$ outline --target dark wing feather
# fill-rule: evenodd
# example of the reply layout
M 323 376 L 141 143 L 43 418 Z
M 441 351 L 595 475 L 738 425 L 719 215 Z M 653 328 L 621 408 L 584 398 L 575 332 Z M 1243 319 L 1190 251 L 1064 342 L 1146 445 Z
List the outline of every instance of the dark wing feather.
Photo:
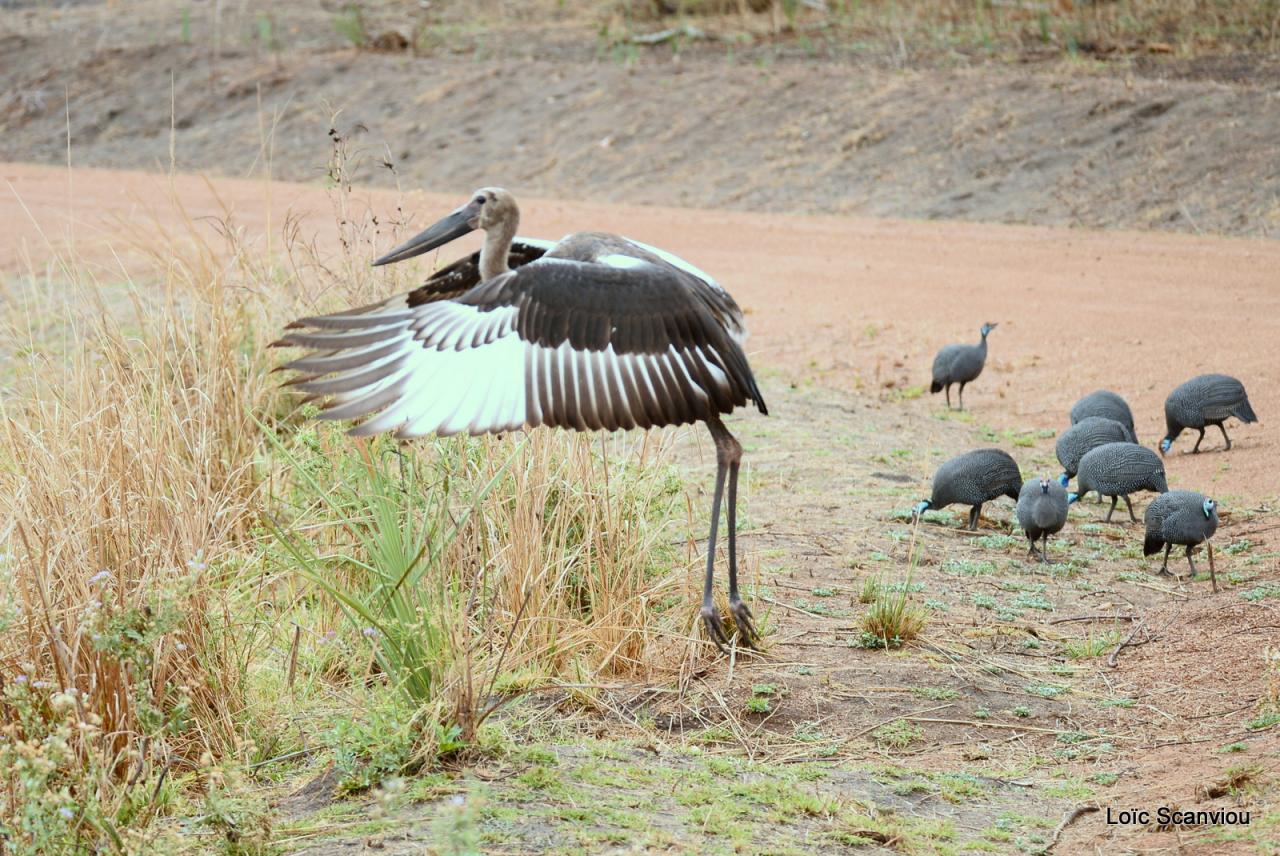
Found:
M 481 282 L 479 267 L 480 252 L 476 251 L 438 270 L 418 288 L 409 293 L 406 304 L 411 307 L 435 301 L 455 298 L 467 292 Z M 508 266 L 514 269 L 541 258 L 549 248 L 526 240 L 516 239 L 512 244 L 508 257 Z
M 400 437 L 466 432 L 476 434 L 539 425 L 591 430 L 685 424 L 754 401 L 763 413 L 765 406 L 740 344 L 741 312 L 720 288 L 671 266 L 643 261 L 621 267 L 547 256 L 475 286 L 454 300 L 442 296 L 470 276 L 464 265 L 431 286 L 368 307 L 295 322 L 279 344 L 320 350 L 283 366 L 305 374 L 295 382 L 314 397 L 327 397 L 321 418 L 368 418 L 352 431 L 363 435 L 393 430 Z

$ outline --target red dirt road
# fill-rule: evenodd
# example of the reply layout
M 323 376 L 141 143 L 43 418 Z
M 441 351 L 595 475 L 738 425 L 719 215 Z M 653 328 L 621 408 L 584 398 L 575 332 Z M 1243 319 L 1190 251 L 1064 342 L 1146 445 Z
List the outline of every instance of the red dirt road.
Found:
M 1140 439 L 1151 446 L 1164 434 L 1162 401 L 1169 390 L 1190 376 L 1214 370 L 1236 375 L 1245 383 L 1261 424 L 1229 427 L 1236 445 L 1228 456 L 1220 455 L 1221 435 L 1206 434 L 1207 455 L 1178 455 L 1168 463 L 1171 484 L 1209 491 L 1228 501 L 1274 502 L 1280 489 L 1272 471 L 1280 443 L 1268 426 L 1280 411 L 1280 242 L 975 224 L 790 216 L 524 199 L 522 234 L 553 238 L 583 228 L 616 231 L 674 251 L 709 271 L 730 289 L 748 313 L 754 364 L 794 382 L 809 380 L 878 398 L 885 389 L 927 385 L 933 352 L 948 341 L 975 341 L 982 321 L 996 321 L 986 373 L 967 392 L 966 401 L 977 422 L 1001 430 L 1062 429 L 1073 400 L 1100 385 L 1120 391 L 1133 405 Z M 140 223 L 172 221 L 175 195 L 191 218 L 221 217 L 227 208 L 250 234 L 283 224 L 286 211 L 303 215 L 302 234 L 332 241 L 335 229 L 331 203 L 319 187 L 283 183 L 46 167 L 0 163 L 0 272 L 22 269 L 74 241 L 78 255 L 114 264 L 107 248 Z M 380 192 L 354 194 L 386 219 L 400 202 L 414 227 L 422 226 L 461 201 L 453 196 Z M 943 401 L 926 396 L 899 406 L 939 411 Z M 1184 434 L 1175 449 L 1188 451 L 1195 439 Z

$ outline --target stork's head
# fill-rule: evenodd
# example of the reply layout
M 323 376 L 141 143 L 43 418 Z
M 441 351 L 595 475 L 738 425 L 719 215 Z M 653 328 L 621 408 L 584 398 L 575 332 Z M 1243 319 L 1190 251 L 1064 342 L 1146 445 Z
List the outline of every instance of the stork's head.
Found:
M 485 230 L 506 227 L 513 235 L 519 219 L 519 212 L 514 198 L 506 189 L 495 187 L 486 187 L 476 190 L 468 201 L 422 232 L 398 246 L 373 262 L 374 266 L 402 261 L 435 249 L 477 229 Z
M 980 332 L 983 338 L 984 338 L 999 325 L 993 322 L 987 322 L 982 325 Z

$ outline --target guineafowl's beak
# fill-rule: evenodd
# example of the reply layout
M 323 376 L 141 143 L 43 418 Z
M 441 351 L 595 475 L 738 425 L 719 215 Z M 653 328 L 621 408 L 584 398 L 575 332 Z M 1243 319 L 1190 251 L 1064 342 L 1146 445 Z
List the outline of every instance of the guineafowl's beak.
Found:
M 425 230 L 374 261 L 372 266 L 379 266 L 408 259 L 444 245 L 476 229 L 478 225 L 480 206 L 473 201 L 457 209 Z

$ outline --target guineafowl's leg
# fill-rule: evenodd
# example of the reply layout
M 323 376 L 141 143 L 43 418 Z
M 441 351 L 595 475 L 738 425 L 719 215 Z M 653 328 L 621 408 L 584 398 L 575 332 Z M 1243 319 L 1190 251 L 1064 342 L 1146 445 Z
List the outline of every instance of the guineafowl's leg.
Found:
M 1029 536 L 1029 546 L 1028 557 L 1034 557 L 1038 555 L 1038 551 L 1036 546 L 1036 542 L 1035 538 Z
M 1229 450 L 1233 447 L 1231 441 L 1225 429 L 1225 422 L 1219 422 L 1218 426 L 1224 438 L 1225 444 L 1226 442 L 1225 450 Z
M 1193 545 L 1188 545 L 1186 548 L 1186 556 L 1190 567 L 1192 580 L 1198 575 L 1198 571 L 1195 565 L 1192 557 Z
M 1054 564 L 1048 557 L 1048 548 L 1049 534 L 1046 533 L 1043 538 L 1041 553 L 1041 561 L 1045 564 Z
M 946 402 L 948 410 L 952 409 L 951 408 L 950 395 L 949 396 L 951 383 L 946 383 L 945 390 Z
M 724 430 L 718 419 L 713 418 L 708 424 L 715 442 L 717 454 L 717 469 L 712 504 L 710 529 L 707 546 L 707 561 L 701 612 L 704 625 L 714 644 L 723 652 L 727 652 L 728 639 L 712 596 L 716 541 L 722 495 L 728 463 L 722 450 L 720 432 L 727 436 L 728 432 Z
M 1196 454 L 1199 453 L 1201 443 L 1204 438 L 1205 433 L 1205 429 L 1203 427 L 1199 429 L 1199 435 L 1196 443 L 1192 450 L 1192 454 Z
M 966 382 L 961 382 L 959 385 L 958 395 L 959 393 L 959 410 L 964 411 L 963 400 L 963 390 L 965 386 Z
M 1131 502 L 1127 494 L 1123 496 L 1123 497 L 1127 507 L 1131 521 L 1131 522 L 1136 523 L 1138 522 L 1133 510 Z
M 1172 544 L 1166 542 L 1166 548 L 1161 569 L 1157 573 L 1157 575 L 1171 575 L 1167 566 L 1169 555 L 1171 550 Z
M 1111 496 L 1111 504 L 1109 509 L 1102 522 L 1110 522 L 1118 501 L 1118 496 Z
M 972 507 L 969 515 L 968 528 L 971 531 L 976 531 L 978 525 L 978 521 L 980 516 L 981 504 L 979 504 Z
M 736 552 L 736 515 L 737 485 L 740 465 L 741 447 L 735 440 L 733 444 L 736 448 L 736 452 L 730 464 L 727 490 L 728 512 L 729 605 L 741 640 L 750 648 L 757 649 L 756 640 L 760 637 L 752 622 L 753 616 L 747 604 L 741 599 L 738 587 Z

